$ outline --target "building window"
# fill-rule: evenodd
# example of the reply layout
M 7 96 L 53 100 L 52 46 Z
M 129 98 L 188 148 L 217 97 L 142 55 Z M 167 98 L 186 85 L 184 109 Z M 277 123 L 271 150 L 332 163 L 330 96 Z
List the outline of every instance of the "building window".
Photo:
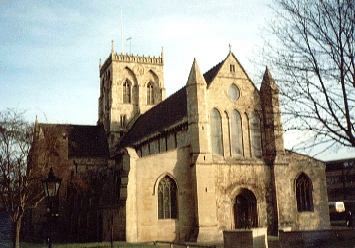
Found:
M 297 208 L 298 212 L 309 211 L 313 211 L 313 200 L 312 193 L 313 189 L 311 180 L 306 174 L 302 173 L 301 175 L 297 177 L 296 182 L 296 192 Z
M 105 110 L 109 110 L 110 106 L 109 95 L 109 89 L 105 89 Z
M 127 116 L 125 115 L 120 115 L 120 125 L 121 127 L 125 127 L 127 123 Z
M 177 148 L 177 134 L 178 133 L 174 132 L 174 148 Z
M 235 65 L 231 64 L 230 67 L 230 72 L 234 73 L 235 71 Z
M 129 80 L 126 80 L 123 85 L 123 103 L 131 103 L 131 84 Z
M 244 113 L 245 123 L 246 123 L 247 135 L 247 144 L 248 142 L 247 149 L 248 149 L 247 154 L 248 152 L 249 157 L 252 157 L 251 143 L 251 139 L 250 124 L 249 118 L 247 113 Z
M 229 88 L 228 89 L 228 96 L 230 100 L 234 102 L 234 101 L 238 100 L 240 96 L 240 92 L 238 87 L 234 84 L 231 84 Z
M 160 180 L 158 188 L 158 218 L 161 219 L 176 219 L 177 217 L 177 187 L 175 181 L 171 178 L 167 176 Z
M 240 114 L 237 110 L 233 110 L 231 117 L 231 148 L 232 156 L 237 155 L 237 154 L 241 155 L 243 154 L 242 135 L 242 129 L 241 118 Z
M 153 105 L 154 103 L 153 87 L 153 85 L 150 81 L 147 86 L 147 105 Z
M 168 151 L 168 137 L 166 133 L 165 138 L 165 151 Z
M 214 154 L 218 154 L 223 155 L 223 144 L 222 125 L 222 121 L 221 116 L 219 112 L 215 107 L 214 109 L 212 109 L 210 118 L 211 126 L 211 137 L 212 151 Z
M 261 158 L 262 154 L 261 135 L 261 130 L 260 119 L 259 115 L 255 112 L 253 112 L 251 118 L 251 139 L 252 153 L 253 157 Z

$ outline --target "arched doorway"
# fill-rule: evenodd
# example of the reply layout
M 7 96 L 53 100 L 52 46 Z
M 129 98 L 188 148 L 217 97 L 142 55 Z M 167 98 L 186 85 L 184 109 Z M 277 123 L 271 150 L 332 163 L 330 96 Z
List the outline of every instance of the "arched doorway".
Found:
M 235 227 L 236 229 L 241 228 L 249 228 L 256 227 L 258 226 L 257 209 L 257 203 L 255 195 L 249 190 L 247 189 L 242 189 L 241 191 L 236 197 L 234 205 L 234 213 Z

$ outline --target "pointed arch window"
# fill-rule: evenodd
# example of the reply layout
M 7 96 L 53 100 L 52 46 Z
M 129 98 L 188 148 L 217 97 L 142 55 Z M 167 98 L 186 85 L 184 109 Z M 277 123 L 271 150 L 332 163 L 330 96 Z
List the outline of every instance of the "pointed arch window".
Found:
M 126 80 L 123 84 L 123 103 L 131 103 L 131 84 L 129 80 Z
M 147 105 L 153 105 L 154 103 L 153 85 L 152 82 L 149 82 L 147 86 Z
M 171 178 L 167 176 L 160 180 L 158 187 L 158 218 L 161 219 L 176 219 L 177 217 L 177 187 L 175 181 Z
M 259 117 L 258 113 L 255 112 L 252 114 L 251 123 L 251 141 L 252 153 L 253 157 L 255 157 L 260 158 L 262 154 L 261 139 L 261 128 L 260 115 Z
M 211 138 L 212 150 L 213 154 L 218 154 L 223 155 L 223 142 L 222 125 L 222 121 L 220 113 L 216 108 L 213 108 L 211 112 L 210 118 L 211 128 Z
M 105 88 L 105 97 L 104 95 L 105 103 L 105 110 L 109 110 L 110 106 L 110 90 L 109 88 Z
M 311 179 L 305 174 L 303 173 L 297 177 L 296 182 L 296 192 L 297 208 L 298 212 L 311 211 L 313 211 L 313 199 L 312 194 L 313 188 Z
M 237 154 L 242 155 L 243 153 L 242 134 L 242 125 L 240 113 L 236 110 L 234 110 L 232 111 L 231 120 L 231 148 L 232 156 Z
M 251 140 L 250 124 L 250 120 L 248 114 L 246 113 L 244 113 L 245 123 L 246 123 L 247 135 L 247 152 L 249 157 L 252 157 Z

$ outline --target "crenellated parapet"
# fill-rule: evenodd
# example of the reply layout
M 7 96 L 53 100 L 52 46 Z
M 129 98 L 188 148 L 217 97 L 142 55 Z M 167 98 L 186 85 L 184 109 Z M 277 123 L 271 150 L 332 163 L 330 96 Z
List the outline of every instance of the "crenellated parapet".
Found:
M 113 57 L 113 60 L 117 60 L 121 62 L 128 62 L 145 63 L 152 64 L 163 65 L 163 57 L 158 57 L 152 56 L 154 57 L 148 56 L 143 56 L 128 54 L 120 54 L 114 53 L 112 57 Z
M 163 57 L 162 55 L 157 57 L 153 56 L 142 56 L 124 53 L 119 53 L 113 52 L 115 53 L 111 53 L 109 57 L 105 60 L 104 64 L 100 67 L 100 76 L 106 70 L 107 66 L 111 64 L 112 61 L 122 62 L 129 63 L 151 64 L 156 65 L 163 65 Z

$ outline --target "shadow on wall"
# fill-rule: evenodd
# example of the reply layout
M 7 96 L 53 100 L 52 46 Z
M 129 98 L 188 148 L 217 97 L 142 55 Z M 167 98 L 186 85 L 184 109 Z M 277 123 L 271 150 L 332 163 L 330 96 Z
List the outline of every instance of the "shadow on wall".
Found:
M 176 233 L 174 241 L 187 241 L 194 242 L 197 240 L 198 232 L 197 223 L 195 213 L 196 213 L 195 208 L 195 193 L 196 195 L 195 188 L 196 190 L 195 182 L 193 179 L 193 171 L 194 167 L 190 165 L 191 161 L 191 155 L 190 147 L 185 147 L 177 148 L 177 156 L 175 165 L 173 170 L 173 174 L 177 181 L 177 203 L 178 207 L 177 216 L 177 220 L 175 223 L 175 231 Z

